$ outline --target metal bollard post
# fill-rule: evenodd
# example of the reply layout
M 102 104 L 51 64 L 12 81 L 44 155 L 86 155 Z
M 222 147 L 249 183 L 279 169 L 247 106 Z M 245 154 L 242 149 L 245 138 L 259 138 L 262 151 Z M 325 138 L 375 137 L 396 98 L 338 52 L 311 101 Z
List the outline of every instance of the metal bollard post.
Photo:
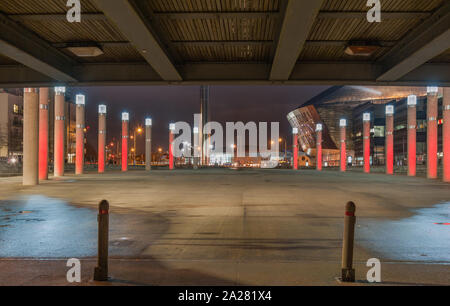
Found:
M 356 218 L 355 215 L 355 204 L 352 202 L 347 202 L 346 207 L 344 221 L 344 235 L 343 239 L 342 260 L 341 269 L 342 267 L 341 280 L 344 282 L 355 282 L 355 271 L 352 266 L 353 262 L 353 256 L 354 234 L 354 230 Z
M 104 200 L 99 203 L 98 224 L 98 260 L 97 267 L 95 267 L 94 276 L 95 281 L 108 281 L 108 260 L 109 226 L 109 205 L 108 201 Z

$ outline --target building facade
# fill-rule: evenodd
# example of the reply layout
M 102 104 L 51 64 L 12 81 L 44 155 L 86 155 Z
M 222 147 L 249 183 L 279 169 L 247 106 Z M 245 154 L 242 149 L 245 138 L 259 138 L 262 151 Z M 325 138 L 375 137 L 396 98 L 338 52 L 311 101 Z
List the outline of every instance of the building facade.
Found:
M 13 158 L 20 160 L 22 159 L 23 143 L 23 96 L 21 96 L 19 92 L 0 90 L 0 158 L 6 160 Z

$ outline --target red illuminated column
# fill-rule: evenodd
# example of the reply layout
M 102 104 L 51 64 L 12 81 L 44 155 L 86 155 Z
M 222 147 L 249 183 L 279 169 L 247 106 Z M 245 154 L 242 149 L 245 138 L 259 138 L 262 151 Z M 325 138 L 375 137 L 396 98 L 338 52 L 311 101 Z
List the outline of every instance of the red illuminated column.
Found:
M 174 150 L 173 146 L 174 138 L 175 124 L 170 124 L 169 127 L 169 169 L 172 170 L 174 169 Z
M 394 105 L 386 105 L 386 120 L 385 143 L 385 150 L 386 170 L 386 174 L 392 175 L 394 171 L 394 134 L 393 136 L 394 128 Z
M 23 185 L 28 186 L 38 185 L 39 181 L 39 138 L 39 101 L 38 90 L 34 88 L 24 88 L 24 111 L 23 142 Z
M 40 88 L 39 93 L 39 180 L 48 180 L 48 152 L 49 120 L 49 88 Z
M 341 119 L 340 122 L 340 168 L 341 172 L 345 172 L 346 170 L 347 157 L 346 154 L 346 134 L 347 120 L 345 119 Z
M 437 179 L 437 167 L 438 133 L 438 127 L 437 123 L 438 111 L 438 87 L 427 87 L 427 126 L 427 177 L 431 179 Z
M 364 166 L 364 172 L 366 173 L 370 173 L 370 129 L 371 121 L 370 123 L 371 118 L 370 113 L 364 113 L 363 116 L 363 146 Z
M 293 168 L 294 170 L 298 170 L 298 128 L 293 128 Z
M 64 175 L 64 135 L 65 117 L 64 113 L 65 105 L 65 87 L 55 87 L 55 112 L 54 135 L 54 176 L 59 177 Z
M 146 141 L 145 146 L 145 168 L 148 172 L 149 171 L 151 170 L 152 150 L 152 119 L 150 118 L 146 118 L 145 121 L 145 137 Z
M 129 134 L 128 136 L 129 130 L 129 114 L 125 112 L 123 113 L 122 114 L 122 171 L 125 172 L 128 170 L 128 142 Z
M 408 176 L 416 176 L 416 129 L 417 125 L 416 120 L 416 113 L 417 97 L 414 95 L 409 95 L 407 101 L 408 109 L 407 114 L 408 146 Z
M 444 88 L 443 101 L 443 135 L 442 140 L 443 138 L 443 182 L 450 182 L 450 88 Z
M 316 160 L 317 160 L 316 165 L 316 169 L 319 171 L 323 170 L 322 169 L 323 158 L 322 153 L 322 124 L 317 124 L 316 127 L 316 155 L 317 153 Z
M 106 135 L 106 105 L 99 105 L 99 120 L 98 141 L 98 173 L 104 173 L 105 165 L 105 157 Z
M 85 117 L 85 95 L 77 95 L 76 98 L 76 152 L 75 171 L 75 175 L 79 175 L 83 174 L 84 162 L 84 139 Z

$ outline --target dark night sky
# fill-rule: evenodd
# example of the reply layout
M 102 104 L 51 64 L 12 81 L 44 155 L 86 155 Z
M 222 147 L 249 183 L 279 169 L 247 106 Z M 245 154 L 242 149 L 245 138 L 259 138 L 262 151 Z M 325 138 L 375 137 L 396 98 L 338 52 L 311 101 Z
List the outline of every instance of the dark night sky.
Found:
M 185 121 L 193 125 L 193 113 L 199 113 L 200 107 L 200 86 L 142 86 L 140 87 L 93 87 L 73 88 L 73 94 L 82 93 L 86 95 L 86 125 L 90 127 L 88 134 L 88 141 L 95 149 L 97 145 L 97 118 L 98 104 L 104 103 L 108 106 L 107 123 L 107 137 L 109 142 L 114 137 L 120 139 L 121 119 L 121 113 L 127 110 L 130 114 L 130 127 L 144 124 L 144 119 L 148 116 L 153 119 L 153 148 L 161 147 L 167 150 L 168 134 L 168 126 L 170 122 Z M 327 88 L 326 86 L 210 86 L 210 120 L 221 122 L 251 121 L 260 122 L 280 122 L 280 137 L 288 137 L 290 143 L 290 126 L 286 118 L 287 113 Z M 143 154 L 144 137 L 137 137 L 138 144 L 138 154 Z

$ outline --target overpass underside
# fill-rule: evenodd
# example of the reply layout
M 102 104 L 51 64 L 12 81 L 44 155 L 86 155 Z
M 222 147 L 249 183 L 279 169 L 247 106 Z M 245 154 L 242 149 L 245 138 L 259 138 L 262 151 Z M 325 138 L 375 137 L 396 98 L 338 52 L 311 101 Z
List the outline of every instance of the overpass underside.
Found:
M 66 1 L 3 0 L 0 4 L 0 87 L 43 87 L 58 84 L 69 86 L 112 85 L 210 84 L 255 84 L 394 85 L 450 85 L 450 3 L 445 0 L 416 1 L 392 0 L 381 1 L 381 22 L 370 22 L 366 15 L 371 8 L 366 6 L 366 1 L 342 0 L 207 1 L 193 0 L 180 1 L 170 0 L 86 0 L 81 2 L 81 22 L 68 22 Z

